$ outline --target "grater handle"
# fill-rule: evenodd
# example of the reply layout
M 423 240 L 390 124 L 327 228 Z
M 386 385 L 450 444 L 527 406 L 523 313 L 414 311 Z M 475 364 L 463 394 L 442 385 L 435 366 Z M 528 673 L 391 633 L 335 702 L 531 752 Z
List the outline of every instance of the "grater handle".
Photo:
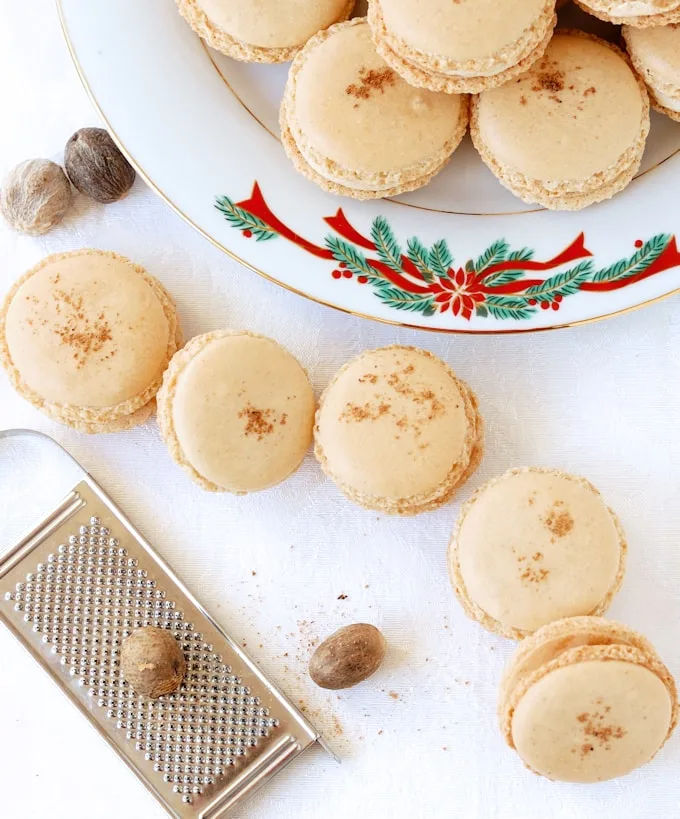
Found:
M 275 775 L 293 759 L 300 751 L 300 745 L 294 736 L 288 736 L 283 738 L 258 760 L 258 764 L 254 766 L 235 779 L 231 786 L 221 793 L 217 799 L 200 813 L 199 819 L 225 819 L 229 810 L 239 801 L 258 788 Z
M 90 477 L 86 470 L 82 466 L 66 449 L 50 436 L 45 433 L 39 431 L 26 428 L 14 428 L 10 429 L 0 429 L 0 439 L 19 438 L 27 437 L 45 441 L 58 449 L 77 467 Z
M 26 555 L 25 554 L 38 545 L 84 504 L 75 491 L 71 491 L 66 494 L 48 519 L 44 520 L 24 533 L 18 543 L 4 550 L 0 543 L 0 578 Z M 89 474 L 73 456 L 50 436 L 35 430 L 19 428 L 15 429 L 0 429 L 0 444 L 3 440 L 18 439 L 35 440 L 45 442 L 52 448 L 58 450 L 60 457 L 64 456 L 77 469 L 81 476 L 90 478 Z

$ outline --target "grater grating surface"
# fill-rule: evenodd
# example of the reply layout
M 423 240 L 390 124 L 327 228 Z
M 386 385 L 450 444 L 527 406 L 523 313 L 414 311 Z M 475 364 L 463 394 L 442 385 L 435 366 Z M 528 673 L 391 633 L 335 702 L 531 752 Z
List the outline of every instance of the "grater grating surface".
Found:
M 91 478 L 87 475 L 49 516 L 0 559 L 0 618 L 49 672 L 171 814 L 179 819 L 221 819 L 231 807 L 321 738 L 315 730 L 209 616 L 157 554 Z M 180 643 L 187 662 L 187 674 L 179 691 L 154 701 L 136 694 L 120 675 L 119 660 L 122 642 L 134 629 L 152 625 L 170 630 Z

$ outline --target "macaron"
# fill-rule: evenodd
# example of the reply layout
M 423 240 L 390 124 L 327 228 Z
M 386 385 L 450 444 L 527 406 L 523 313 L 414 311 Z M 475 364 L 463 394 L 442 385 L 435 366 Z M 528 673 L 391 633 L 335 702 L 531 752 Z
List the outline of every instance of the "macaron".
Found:
M 291 60 L 305 43 L 318 32 L 349 17 L 355 5 L 355 0 L 259 0 L 255 5 L 234 0 L 177 0 L 179 10 L 194 31 L 211 47 L 235 59 L 248 62 L 279 63 Z
M 600 782 L 625 775 L 650 761 L 669 738 L 677 723 L 678 709 L 676 686 L 672 676 L 648 640 L 622 624 L 596 617 L 577 617 L 559 620 L 543 627 L 520 644 L 501 680 L 498 710 L 501 730 L 507 744 L 517 752 L 527 768 L 550 779 L 578 783 Z
M 314 394 L 304 369 L 292 355 L 274 340 L 246 331 L 217 331 L 195 337 L 171 360 L 158 395 L 158 421 L 162 436 L 174 461 L 184 468 L 196 483 L 208 491 L 241 494 L 262 490 L 278 484 L 297 470 L 311 444 L 315 405 Z
M 332 27 L 312 38 L 293 61 L 285 90 L 280 119 L 284 149 L 298 171 L 328 192 L 363 199 L 391 196 L 423 186 L 445 166 L 466 132 L 469 110 L 468 97 L 435 93 L 412 87 L 387 65 L 375 50 L 365 18 L 357 18 Z
M 680 121 L 680 23 L 670 25 L 644 28 L 623 27 L 623 34 L 629 54 L 635 69 L 646 84 L 653 107 L 676 121 Z
M 351 501 L 366 508 L 390 514 L 412 515 L 443 505 L 466 482 L 481 461 L 483 446 L 483 426 L 476 399 L 469 387 L 455 375 L 445 362 L 428 352 L 414 347 L 393 346 L 365 352 L 343 366 L 332 380 L 321 398 L 315 425 L 315 453 L 324 471 Z
M 446 93 L 476 93 L 505 83 L 527 70 L 545 51 L 557 22 L 555 0 L 506 0 L 500 8 L 497 0 L 466 0 L 455 2 L 448 0 L 370 0 L 368 17 L 378 52 L 391 67 L 412 85 Z
M 592 35 L 574 31 L 558 31 L 543 57 L 525 74 L 502 87 L 483 92 L 472 105 L 471 137 L 483 160 L 503 185 L 524 201 L 557 210 L 576 210 L 610 198 L 628 185 L 639 168 L 650 126 L 649 99 L 644 85 L 633 72 L 624 53 L 615 46 Z
M 551 621 L 569 616 L 602 614 L 609 606 L 623 580 L 627 546 L 618 518 L 606 504 L 598 490 L 587 480 L 555 470 L 530 467 L 510 471 L 477 490 L 462 508 L 449 546 L 448 563 L 452 584 L 466 614 L 487 629 L 512 639 L 521 639 Z
M 159 282 L 141 267 L 115 253 L 90 249 L 48 256 L 18 280 L 8 294 L 0 311 L 0 360 L 17 392 L 48 416 L 68 426 L 87 433 L 120 431 L 143 423 L 155 410 L 155 398 L 168 362 L 183 342 L 173 300 Z
M 646 27 L 664 25 L 680 22 L 680 0 L 576 0 L 576 3 L 588 13 L 602 20 L 619 25 L 628 25 L 638 27 Z

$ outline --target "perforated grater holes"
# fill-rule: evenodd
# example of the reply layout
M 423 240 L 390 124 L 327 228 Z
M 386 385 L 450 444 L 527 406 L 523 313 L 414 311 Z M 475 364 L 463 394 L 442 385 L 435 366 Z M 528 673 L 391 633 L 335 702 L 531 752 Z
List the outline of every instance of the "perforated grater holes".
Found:
M 0 619 L 78 707 L 82 713 L 175 819 L 224 819 L 238 803 L 316 742 L 324 744 L 313 727 L 218 625 L 141 534 L 89 475 L 80 470 L 81 479 L 49 514 L 5 553 L 3 523 L 0 519 Z M 119 662 L 123 639 L 144 624 L 169 629 L 180 642 L 188 665 L 184 685 L 174 694 L 154 701 L 137 696 L 121 677 Z M 6 438 L 46 440 L 57 447 L 47 436 L 29 431 L 0 431 L 0 447 Z
M 97 516 L 92 516 L 88 525 L 83 525 L 21 581 L 5 597 L 53 653 L 61 655 L 61 664 L 124 734 L 145 761 L 153 763 L 153 771 L 188 804 L 212 784 L 278 726 L 278 722 L 222 660 L 203 636 L 157 585 Z M 118 661 L 123 640 L 136 629 L 147 625 L 169 629 L 180 643 L 187 662 L 187 675 L 179 691 L 152 702 L 136 694 L 122 678 Z

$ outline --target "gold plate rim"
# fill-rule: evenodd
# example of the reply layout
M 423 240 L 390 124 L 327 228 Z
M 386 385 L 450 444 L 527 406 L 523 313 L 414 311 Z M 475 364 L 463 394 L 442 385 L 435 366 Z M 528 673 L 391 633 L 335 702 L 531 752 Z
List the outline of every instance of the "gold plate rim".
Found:
M 106 117 L 100 104 L 90 86 L 70 38 L 63 10 L 62 0 L 55 0 L 60 25 L 73 64 L 81 83 L 98 115 L 116 144 L 131 165 L 151 190 L 187 224 L 227 256 L 273 284 L 312 302 L 335 310 L 342 313 L 384 325 L 425 332 L 453 335 L 490 336 L 532 334 L 583 326 L 625 315 L 653 305 L 679 294 L 680 287 L 635 305 L 598 316 L 544 327 L 528 327 L 509 329 L 494 329 L 482 330 L 471 328 L 452 328 L 430 327 L 400 322 L 387 318 L 375 316 L 352 310 L 308 294 L 280 281 L 243 259 L 223 245 L 203 229 L 180 209 L 147 174 L 122 141 Z

